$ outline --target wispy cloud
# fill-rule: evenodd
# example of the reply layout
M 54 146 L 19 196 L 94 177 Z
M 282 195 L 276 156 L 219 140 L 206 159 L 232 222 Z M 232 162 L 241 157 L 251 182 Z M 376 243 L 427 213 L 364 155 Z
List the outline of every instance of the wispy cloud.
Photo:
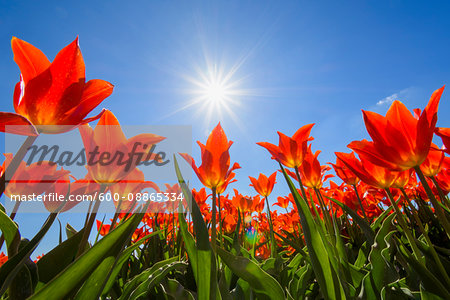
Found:
M 378 101 L 376 105 L 378 106 L 389 105 L 395 100 L 397 100 L 403 96 L 405 96 L 411 88 L 407 88 L 384 98 Z
M 398 93 L 395 93 L 382 99 L 377 102 L 378 107 L 379 106 L 387 104 L 391 104 L 394 100 L 398 99 Z

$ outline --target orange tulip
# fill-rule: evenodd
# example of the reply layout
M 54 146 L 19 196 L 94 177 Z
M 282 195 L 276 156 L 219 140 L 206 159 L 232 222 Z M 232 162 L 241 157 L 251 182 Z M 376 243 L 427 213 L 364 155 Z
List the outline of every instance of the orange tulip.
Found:
M 85 66 L 78 43 L 78 38 L 60 51 L 52 63 L 47 58 L 40 50 L 28 43 L 17 38 L 13 37 L 11 42 L 15 60 L 21 71 L 20 82 L 16 84 L 14 94 L 14 108 L 16 113 L 0 112 L 0 131 L 5 131 L 5 125 L 29 125 L 27 126 L 15 126 L 7 130 L 11 133 L 27 135 L 36 135 L 40 133 L 59 133 L 68 131 L 79 125 L 98 119 L 102 113 L 94 117 L 85 119 L 88 113 L 98 106 L 102 101 L 112 93 L 113 85 L 108 82 L 96 79 L 85 82 Z
M 206 201 L 210 195 L 207 195 L 206 190 L 205 188 L 202 188 L 197 192 L 194 187 L 194 189 L 192 189 L 192 194 L 193 198 L 197 203 L 200 207 L 206 203 Z
M 246 197 L 241 194 L 235 189 L 234 190 L 235 195 L 233 196 L 231 201 L 235 207 L 239 209 L 242 212 L 249 212 L 252 210 L 253 206 L 253 202 L 251 198 L 250 197 Z
M 325 172 L 331 169 L 329 166 L 321 166 L 317 158 L 321 151 L 319 150 L 313 154 L 311 150 L 311 145 L 310 145 L 305 155 L 304 160 L 302 164 L 299 169 L 299 171 L 303 184 L 307 187 L 317 189 L 321 188 L 324 181 L 333 176 L 334 175 L 327 175 L 324 177 Z
M 446 149 L 445 150 L 449 155 L 450 153 L 450 128 L 436 128 L 435 133 L 440 137 L 441 137 L 443 143 Z
M 70 181 L 71 175 L 68 174 L 55 181 L 53 185 L 46 191 L 47 195 L 53 193 L 57 195 L 62 195 L 65 197 L 62 199 L 56 198 L 55 201 L 47 201 L 45 198 L 43 202 L 46 209 L 50 212 L 56 212 L 62 203 L 65 202 L 67 203 L 61 208 L 60 212 L 64 212 L 70 209 L 81 202 L 77 201 L 68 201 L 67 195 L 69 191 L 69 186 L 71 185 Z
M 156 192 L 160 192 L 159 187 L 154 183 L 150 181 L 145 181 L 144 174 L 143 172 L 136 168 L 123 179 L 110 187 L 111 194 L 113 195 L 114 203 L 119 213 L 126 213 L 131 211 L 135 207 L 137 203 L 136 194 L 141 194 L 142 191 L 147 188 L 153 188 Z M 122 201 L 119 208 L 118 206 L 121 198 Z M 132 197 L 129 195 L 133 195 Z
M 425 160 L 420 166 L 420 168 L 424 175 L 428 177 L 432 177 L 439 173 L 441 169 L 445 156 L 444 152 L 438 149 L 438 147 L 434 144 L 433 143 L 431 147 L 426 159 Z
M 255 195 L 252 200 L 253 204 L 252 210 L 255 212 L 260 213 L 264 210 L 265 203 L 265 199 L 263 197 L 261 200 L 259 195 Z
M 335 171 L 337 176 L 346 183 L 350 185 L 357 185 L 359 181 L 359 178 L 349 169 L 347 167 L 340 159 L 336 159 L 336 164 L 330 163 L 333 167 Z M 351 156 L 355 156 L 353 151 L 350 154 Z
M 0 254 L 0 267 L 8 260 L 8 256 L 6 256 L 2 251 Z
M 100 184 L 111 185 L 121 180 L 135 169 L 138 164 L 145 161 L 158 160 L 160 157 L 152 153 L 152 146 L 166 138 L 153 134 L 140 134 L 128 139 L 125 136 L 117 119 L 112 112 L 106 110 L 93 130 L 88 124 L 81 125 L 79 129 L 83 142 L 85 148 L 86 156 L 88 162 L 86 167 L 92 178 Z
M 102 223 L 101 221 L 97 220 L 96 219 L 97 229 L 99 232 L 100 236 L 105 236 L 110 230 L 111 225 L 107 225 Z
M 365 183 L 372 186 L 383 189 L 391 187 L 399 175 L 399 172 L 394 172 L 382 167 L 373 164 L 367 160 L 366 160 L 361 157 L 359 161 L 354 155 L 339 152 L 335 152 L 336 156 L 354 173 Z
M 285 166 L 292 168 L 299 167 L 302 163 L 307 150 L 307 142 L 313 140 L 313 138 L 309 136 L 312 128 L 315 124 L 308 124 L 298 129 L 296 133 L 291 137 L 293 138 L 287 136 L 280 132 L 277 132 L 279 136 L 279 146 L 266 142 L 262 142 L 256 143 L 259 145 L 267 149 L 271 153 L 272 157 Z
M 181 153 L 180 154 L 191 166 L 201 182 L 206 187 L 223 192 L 224 190 L 223 186 L 228 185 L 234 176 L 233 170 L 240 168 L 239 163 L 234 163 L 230 169 L 230 160 L 229 149 L 233 142 L 228 140 L 220 124 L 220 122 L 212 131 L 207 140 L 206 145 L 204 145 L 198 141 L 197 142 L 201 149 L 202 166 L 197 167 L 193 158 L 189 154 Z
M 5 190 L 5 195 L 11 198 L 14 195 L 25 196 L 40 195 L 50 190 L 57 181 L 70 173 L 70 171 L 62 169 L 57 171 L 57 165 L 48 161 L 42 161 L 27 165 L 25 161 L 22 161 L 11 179 L 7 178 L 9 182 Z M 12 154 L 5 154 L 5 160 L 1 169 L 6 170 L 13 158 Z
M 365 140 L 352 142 L 347 146 L 358 153 L 360 157 L 375 164 L 392 170 L 401 171 L 419 166 L 426 158 L 430 148 L 437 119 L 438 106 L 444 87 L 442 87 L 433 93 L 428 104 L 422 113 L 417 109 L 414 115 L 408 110 L 404 104 L 397 100 L 393 102 L 385 117 L 373 112 L 367 111 L 363 111 L 364 119 L 367 131 L 373 140 L 372 142 Z
M 266 175 L 260 173 L 258 179 L 256 179 L 253 177 L 249 176 L 249 178 L 251 182 L 250 186 L 253 186 L 257 193 L 264 197 L 266 197 L 270 195 L 276 182 L 276 172 L 272 173 L 269 177 L 268 179 Z
M 225 233 L 230 234 L 234 232 L 236 227 L 237 223 L 234 217 L 233 216 L 228 214 L 229 215 L 226 215 L 223 221 L 223 228 Z
M 446 157 L 444 160 L 443 166 L 440 172 L 436 175 L 436 180 L 440 188 L 443 190 L 444 194 L 448 194 L 450 191 L 450 157 Z
M 290 202 L 294 202 L 292 195 L 293 194 L 289 194 L 289 196 L 283 197 L 280 196 L 277 198 L 277 202 L 272 205 L 272 206 L 276 205 L 282 208 L 284 208 L 286 209 L 289 205 Z
M 394 188 L 401 189 L 406 187 L 411 180 L 412 177 L 416 175 L 412 171 L 412 169 L 409 169 L 411 170 L 400 172 L 399 171 L 398 176 L 394 182 L 391 187 Z

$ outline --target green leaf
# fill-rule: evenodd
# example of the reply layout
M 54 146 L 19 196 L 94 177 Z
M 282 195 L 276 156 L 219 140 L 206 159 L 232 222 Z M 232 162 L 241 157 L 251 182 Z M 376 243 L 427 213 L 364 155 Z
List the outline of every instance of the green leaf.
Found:
M 73 236 L 77 233 L 77 230 L 74 228 L 68 223 L 67 223 L 65 228 L 66 230 L 66 234 L 68 239 Z
M 9 285 L 16 275 L 21 269 L 24 264 L 29 258 L 31 254 L 48 231 L 51 226 L 58 215 L 56 213 L 52 213 L 47 219 L 43 226 L 38 233 L 34 236 L 32 240 L 19 250 L 17 254 L 7 260 L 0 268 L 0 283 L 1 287 L 0 292 L 0 297 L 4 293 Z
M 139 299 L 148 295 L 151 290 L 157 285 L 166 277 L 168 273 L 175 269 L 180 270 L 184 269 L 188 264 L 184 262 L 175 262 L 171 264 L 159 269 L 155 272 L 149 275 L 147 279 L 138 286 L 132 293 L 129 298 L 121 298 L 126 299 L 134 300 Z
M 242 279 L 239 279 L 237 282 L 235 289 L 234 288 L 231 294 L 232 294 L 233 299 L 238 300 L 242 300 L 253 299 L 253 296 L 252 291 L 248 282 Z
M 406 248 L 400 240 L 397 240 L 397 247 L 399 252 L 402 256 L 416 273 L 422 281 L 423 287 L 429 297 L 432 297 L 428 294 L 433 294 L 441 297 L 444 299 L 450 299 L 450 292 L 449 287 L 446 288 L 435 276 L 435 275 L 428 270 L 424 265 L 415 259 L 412 255 Z
M 244 280 L 248 282 L 251 287 L 259 297 L 269 299 L 285 299 L 285 295 L 281 286 L 276 280 L 264 271 L 255 263 L 247 258 L 240 256 L 236 256 L 220 248 L 217 248 L 217 252 L 223 261 L 233 272 L 235 274 Z
M 430 292 L 429 292 L 422 287 L 424 286 L 420 286 L 420 292 L 421 300 L 442 300 L 442 298 Z
M 101 261 L 100 265 L 97 266 L 93 272 L 85 282 L 81 288 L 76 295 L 75 300 L 98 299 L 98 291 L 103 288 L 103 284 L 106 274 L 108 274 L 116 259 L 114 256 L 109 256 Z
M 369 255 L 370 267 L 371 267 L 370 271 L 366 275 L 363 280 L 363 287 L 360 293 L 360 297 L 367 299 L 380 299 L 381 290 L 388 284 L 393 282 L 399 278 L 393 266 L 383 255 L 382 251 L 386 249 L 390 245 L 386 242 L 386 238 L 391 236 L 395 231 L 390 231 L 392 221 L 396 214 L 391 214 L 383 222 L 375 238 L 375 242 L 372 246 Z
M 143 243 L 147 240 L 155 235 L 160 234 L 161 230 L 160 231 L 156 231 L 149 234 L 142 238 L 131 246 L 127 248 L 122 252 L 117 260 L 105 286 L 102 295 L 106 295 L 112 287 L 123 266 L 128 260 L 133 252 Z M 104 275 L 103 278 L 104 280 Z
M 209 233 L 207 227 L 197 203 L 193 199 L 191 192 L 188 188 L 183 178 L 175 155 L 174 156 L 174 162 L 176 174 L 184 195 L 184 199 L 188 201 L 188 205 L 191 209 L 191 213 L 194 227 L 194 231 L 196 238 L 196 246 L 194 252 L 190 246 L 192 254 L 188 253 L 190 261 L 193 259 L 198 263 L 192 264 L 194 275 L 196 274 L 196 281 L 198 288 L 198 298 L 202 300 L 220 298 L 220 293 L 218 287 L 217 274 L 216 259 L 209 240 Z M 186 245 L 193 244 L 185 233 L 182 238 L 187 237 L 185 240 Z M 187 246 L 185 250 L 189 250 Z
M 376 230 L 382 223 L 384 219 L 388 216 L 391 211 L 392 209 L 393 211 L 393 206 L 391 205 L 379 215 L 374 221 L 371 225 L 371 228 L 374 230 Z M 400 199 L 395 203 L 397 204 L 400 200 Z
M 17 247 L 20 240 L 20 235 L 17 224 L 7 216 L 5 212 L 2 210 L 0 210 L 0 230 L 2 233 L 6 242 L 7 248 L 8 249 L 10 248 L 13 242 L 17 243 Z
M 169 259 L 155 263 L 153 266 L 137 275 L 131 279 L 125 284 L 123 293 L 119 299 L 129 299 L 130 297 L 142 283 L 152 279 L 157 275 L 157 273 L 167 268 L 172 268 L 173 266 L 177 266 L 177 259 L 178 258 L 174 257 Z
M 167 281 L 163 283 L 162 283 L 164 287 L 164 290 L 167 294 L 175 299 L 180 300 L 194 300 L 194 296 L 180 284 L 177 280 L 171 279 L 167 279 Z
M 143 217 L 143 213 L 136 213 L 129 219 L 123 222 L 91 248 L 70 265 L 61 273 L 43 287 L 34 295 L 29 299 L 64 299 L 78 288 L 95 270 L 102 262 L 107 257 L 117 255 L 121 250 L 123 246 L 131 237 L 135 229 Z
M 71 263 L 72 263 L 75 258 L 76 253 L 83 234 L 84 230 L 82 230 L 66 240 L 53 249 L 42 257 L 37 263 L 39 275 L 39 282 L 47 283 Z
M 301 223 L 311 262 L 311 264 L 323 295 L 325 299 L 345 299 L 343 288 L 340 282 L 335 269 L 334 269 L 331 261 L 333 254 L 331 250 L 327 248 L 328 241 L 321 234 L 317 227 L 312 215 L 310 209 L 306 203 L 301 197 L 281 164 L 280 167 L 283 172 L 285 179 L 288 184 L 296 205 L 300 218 Z
M 327 196 L 325 197 L 332 201 L 336 204 L 343 210 L 352 217 L 354 221 L 358 224 L 364 233 L 370 245 L 372 245 L 375 238 L 375 233 L 367 221 L 359 216 L 358 214 L 345 204 L 333 198 Z

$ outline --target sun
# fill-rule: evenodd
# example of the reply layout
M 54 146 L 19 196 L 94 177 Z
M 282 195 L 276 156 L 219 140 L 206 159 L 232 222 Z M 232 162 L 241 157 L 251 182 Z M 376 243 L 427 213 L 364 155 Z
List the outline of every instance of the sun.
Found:
M 226 88 L 223 84 L 219 83 L 213 83 L 215 82 L 211 83 L 206 87 L 205 92 L 206 100 L 209 101 L 214 104 L 221 104 L 221 102 L 226 100 L 226 96 L 227 92 Z
M 172 109 L 169 114 L 162 116 L 164 118 L 182 112 L 189 112 L 196 123 L 202 121 L 205 128 L 210 128 L 218 122 L 230 121 L 237 125 L 240 129 L 245 130 L 245 125 L 243 119 L 244 111 L 246 108 L 246 103 L 260 97 L 261 92 L 247 87 L 250 75 L 242 72 L 241 68 L 248 56 L 241 57 L 233 63 L 227 63 L 223 60 L 212 60 L 206 54 L 203 62 L 192 62 L 188 69 L 175 72 L 182 80 L 179 82 L 183 85 L 179 90 L 185 99 L 183 105 L 179 105 L 176 109 Z
M 232 102 L 237 100 L 237 96 L 233 99 L 232 95 L 236 93 L 232 86 L 228 85 L 226 80 L 222 77 L 220 73 L 216 72 L 212 72 L 207 76 L 200 76 L 203 78 L 203 82 L 197 82 L 197 87 L 193 94 L 197 94 L 198 99 L 199 103 L 204 102 L 209 106 L 213 106 L 217 110 L 221 109 L 225 107 Z
M 184 110 L 190 107 L 195 107 L 195 119 L 202 118 L 208 127 L 212 123 L 225 118 L 230 118 L 236 123 L 240 123 L 236 113 L 242 101 L 248 92 L 241 87 L 242 79 L 237 79 L 235 75 L 238 68 L 234 66 L 227 70 L 223 65 L 218 66 L 217 64 L 207 63 L 203 68 L 197 67 L 194 73 L 188 76 L 184 76 L 184 80 L 191 86 L 184 91 L 190 98 L 187 104 L 179 110 Z

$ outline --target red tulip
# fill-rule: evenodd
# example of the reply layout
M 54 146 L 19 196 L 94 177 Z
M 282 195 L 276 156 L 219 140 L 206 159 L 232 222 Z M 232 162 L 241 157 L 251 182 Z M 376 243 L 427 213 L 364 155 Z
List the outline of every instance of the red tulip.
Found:
M 70 171 L 61 169 L 62 170 L 57 170 L 57 165 L 48 161 L 42 161 L 27 165 L 25 161 L 22 161 L 14 174 L 11 178 L 6 178 L 9 182 L 5 190 L 5 195 L 11 198 L 15 195 L 23 196 L 40 195 L 50 190 L 57 181 L 63 178 L 70 173 Z M 1 169 L 6 170 L 13 158 L 12 154 L 5 154 L 5 160 Z
M 6 256 L 2 251 L 0 254 L 0 267 L 8 260 L 8 256 Z
M 292 194 L 289 194 L 289 196 L 283 197 L 279 196 L 277 199 L 277 202 L 272 205 L 272 206 L 276 205 L 282 208 L 284 208 L 286 209 L 291 201 L 293 202 Z M 292 201 L 291 199 L 292 198 Z
M 414 115 L 408 110 L 404 104 L 399 101 L 394 101 L 387 113 L 385 117 L 373 112 L 367 111 L 363 111 L 364 120 L 367 130 L 373 141 L 371 142 L 365 140 L 352 142 L 347 146 L 358 153 L 360 157 L 375 164 L 392 170 L 401 171 L 409 169 L 421 165 L 426 158 L 431 145 L 437 119 L 438 106 L 444 87 L 442 87 L 433 93 L 428 104 L 422 113 L 417 109 Z
M 120 181 L 110 187 L 111 194 L 113 195 L 114 203 L 119 213 L 125 213 L 129 212 L 136 206 L 138 197 L 136 194 L 141 194 L 144 189 L 151 188 L 155 190 L 156 192 L 160 192 L 159 187 L 154 183 L 150 181 L 145 181 L 144 174 L 143 172 L 136 168 Z M 120 207 L 118 207 L 120 200 L 122 200 Z
M 450 191 L 450 157 L 445 157 L 443 165 L 441 171 L 437 174 L 436 179 L 437 182 L 440 188 L 443 190 L 444 194 L 448 194 Z
M 441 137 L 443 143 L 446 149 L 445 150 L 449 155 L 450 153 L 450 128 L 436 128 L 435 133 L 440 137 Z
M 307 151 L 302 164 L 299 169 L 300 177 L 301 175 L 302 183 L 307 187 L 317 189 L 321 188 L 324 181 L 333 176 L 332 174 L 324 176 L 325 172 L 331 169 L 329 166 L 321 166 L 317 158 L 321 151 L 319 150 L 313 154 L 311 150 L 311 144 Z
M 106 110 L 93 130 L 88 124 L 80 126 L 79 129 L 84 145 L 88 163 L 86 167 L 92 178 L 100 184 L 111 185 L 121 180 L 133 171 L 140 162 L 158 160 L 159 156 L 151 153 L 153 145 L 165 139 L 166 138 L 153 134 L 140 134 L 128 139 L 125 136 L 117 119 L 112 112 Z M 139 152 L 140 159 L 131 154 L 138 155 Z
M 21 80 L 16 85 L 14 93 L 14 108 L 16 113 L 0 112 L 0 131 L 26 135 L 36 135 L 40 133 L 59 133 L 68 131 L 79 125 L 98 119 L 101 114 L 91 118 L 84 118 L 107 97 L 113 92 L 113 85 L 108 82 L 96 79 L 85 82 L 85 66 L 78 43 L 78 38 L 60 51 L 52 63 L 47 58 L 40 50 L 28 43 L 17 38 L 13 37 L 12 42 L 12 47 L 14 54 L 14 59 L 21 71 Z M 28 125 L 26 126 L 16 126 L 5 128 L 6 125 Z
M 258 179 L 256 179 L 253 177 L 249 176 L 249 178 L 251 182 L 250 186 L 253 186 L 257 193 L 264 197 L 266 197 L 270 195 L 276 182 L 276 172 L 272 173 L 269 177 L 268 179 L 266 175 L 260 173 Z
M 100 236 L 105 236 L 110 231 L 110 227 L 112 226 L 108 225 L 104 225 L 101 221 L 97 220 L 96 219 L 97 229 L 99 232 Z
M 432 177 L 439 173 L 441 169 L 445 156 L 444 152 L 438 149 L 436 145 L 432 144 L 432 147 L 431 147 L 426 159 L 425 160 L 420 166 L 420 168 L 424 175 L 428 177 Z
M 293 138 L 287 136 L 280 132 L 278 132 L 279 138 L 279 145 L 277 146 L 267 142 L 262 142 L 256 143 L 259 145 L 267 149 L 271 154 L 273 159 L 275 159 L 282 164 L 287 167 L 296 168 L 294 167 L 299 167 L 302 163 L 307 150 L 307 142 L 313 140 L 313 138 L 309 136 L 312 128 L 315 124 L 308 124 L 298 129 L 296 133 L 291 137 Z
M 391 187 L 399 175 L 399 172 L 394 172 L 382 167 L 375 165 L 361 157 L 359 161 L 354 155 L 339 152 L 335 152 L 336 156 L 353 172 L 365 183 L 372 186 L 383 189 Z
M 213 130 L 207 140 L 206 145 L 204 145 L 198 141 L 197 142 L 201 149 L 202 164 L 198 167 L 197 167 L 193 158 L 189 155 L 185 153 L 179 153 L 188 163 L 190 163 L 194 171 L 204 186 L 212 189 L 216 189 L 217 193 L 225 191 L 224 190 L 223 186 L 229 184 L 234 175 L 233 170 L 240 168 L 239 164 L 235 163 L 230 169 L 230 160 L 229 149 L 233 142 L 228 140 L 220 124 L 220 122 Z
M 337 176 L 346 183 L 350 185 L 357 185 L 359 181 L 359 178 L 349 169 L 347 167 L 341 160 L 337 158 L 336 160 L 336 164 L 330 163 L 333 167 L 335 171 Z M 352 153 L 351 151 L 350 155 L 355 156 L 353 151 Z

